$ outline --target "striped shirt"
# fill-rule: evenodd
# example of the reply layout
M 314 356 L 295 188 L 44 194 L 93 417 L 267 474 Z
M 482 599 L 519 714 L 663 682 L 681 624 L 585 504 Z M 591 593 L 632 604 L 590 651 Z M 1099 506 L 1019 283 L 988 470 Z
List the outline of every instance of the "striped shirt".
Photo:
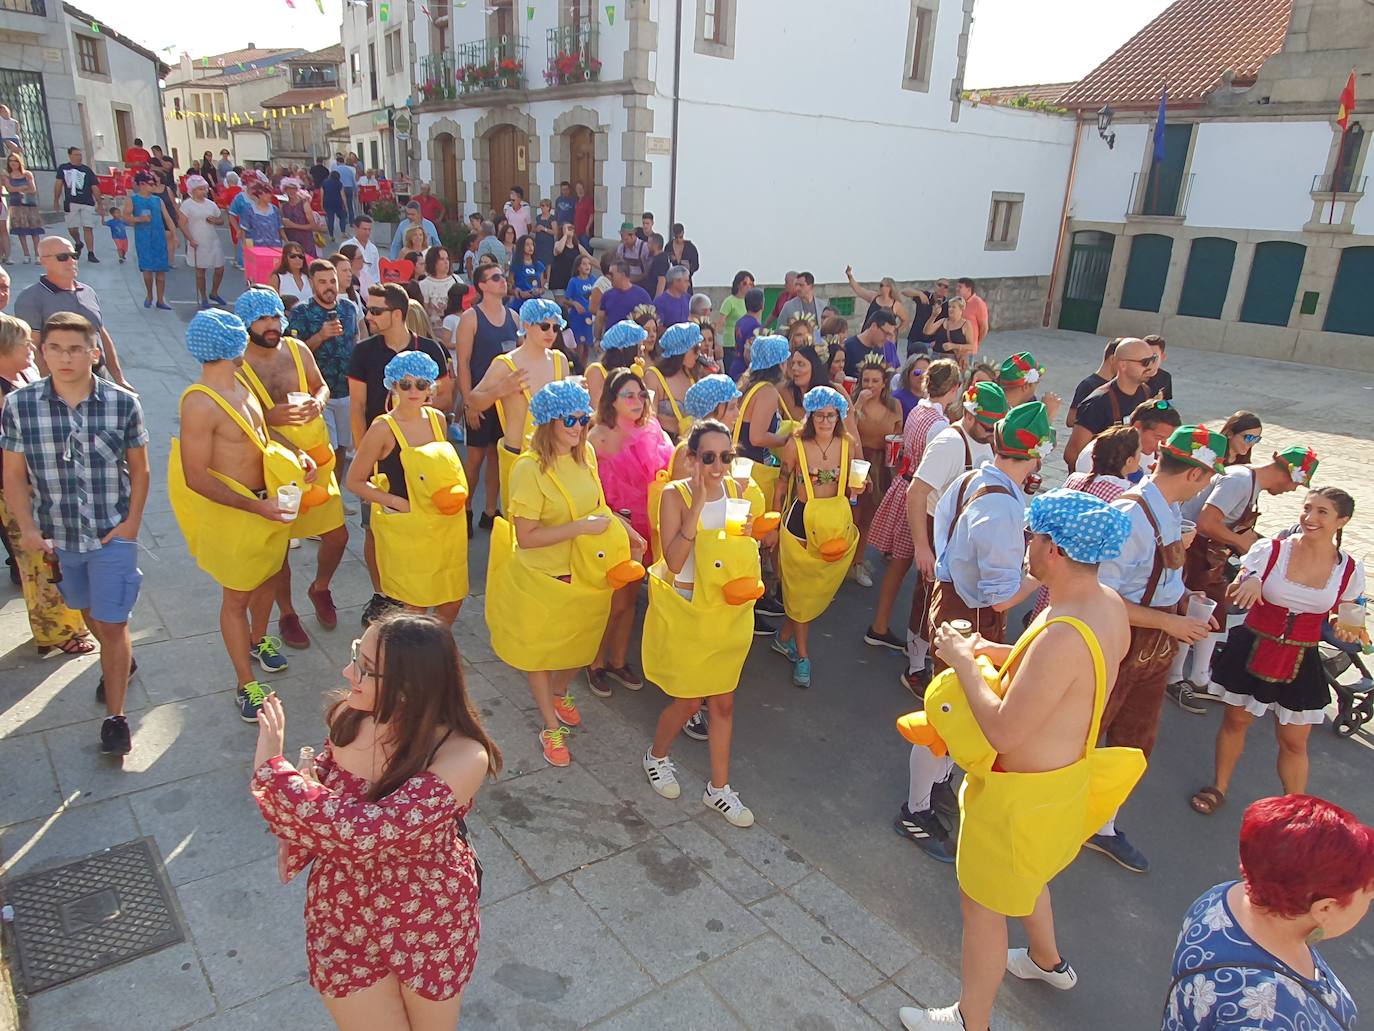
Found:
M 33 491 L 35 520 L 42 534 L 64 550 L 76 552 L 99 551 L 102 537 L 128 516 L 131 491 L 126 451 L 146 446 L 149 440 L 139 402 L 132 392 L 94 376 L 89 396 L 73 409 L 55 393 L 48 377 L 9 393 L 0 416 L 0 450 L 23 454 Z

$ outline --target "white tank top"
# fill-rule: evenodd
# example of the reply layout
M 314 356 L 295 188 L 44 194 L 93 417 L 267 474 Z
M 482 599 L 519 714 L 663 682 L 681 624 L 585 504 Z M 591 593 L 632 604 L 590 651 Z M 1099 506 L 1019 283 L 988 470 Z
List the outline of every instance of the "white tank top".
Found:
M 726 524 L 726 502 L 729 496 L 722 484 L 722 495 L 719 499 L 707 502 L 702 509 L 698 530 L 723 530 Z M 680 572 L 676 574 L 675 580 L 680 585 L 694 584 L 695 574 L 695 556 L 693 548 L 689 553 Z

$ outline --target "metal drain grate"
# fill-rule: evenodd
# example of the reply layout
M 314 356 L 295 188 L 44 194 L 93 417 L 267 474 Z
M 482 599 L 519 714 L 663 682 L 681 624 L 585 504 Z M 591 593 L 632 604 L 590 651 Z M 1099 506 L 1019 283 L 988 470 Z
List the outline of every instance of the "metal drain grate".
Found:
M 186 933 L 172 900 L 174 893 L 152 837 L 146 837 L 107 849 L 63 866 L 15 878 L 5 888 L 7 903 L 13 906 L 18 958 L 25 990 L 33 994 L 93 972 L 125 962 L 186 939 Z

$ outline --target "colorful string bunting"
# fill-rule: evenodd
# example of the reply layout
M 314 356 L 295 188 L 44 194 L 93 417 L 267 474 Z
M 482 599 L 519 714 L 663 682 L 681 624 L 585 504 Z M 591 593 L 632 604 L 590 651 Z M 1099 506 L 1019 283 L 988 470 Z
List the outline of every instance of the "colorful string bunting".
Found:
M 613 26 L 615 21 L 616 9 L 616 5 L 607 5 L 605 9 L 607 16 L 608 24 Z

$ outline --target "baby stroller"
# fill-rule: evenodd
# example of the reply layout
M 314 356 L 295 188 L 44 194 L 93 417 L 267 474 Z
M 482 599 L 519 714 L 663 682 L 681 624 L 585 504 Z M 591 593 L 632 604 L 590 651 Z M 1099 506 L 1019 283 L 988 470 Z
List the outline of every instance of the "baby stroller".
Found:
M 1338 711 L 1332 725 L 1336 735 L 1349 737 L 1374 718 L 1374 681 L 1361 656 L 1361 644 L 1357 642 L 1343 642 L 1337 638 L 1330 623 L 1325 623 L 1322 630 L 1322 641 L 1318 648 L 1320 660 L 1327 680 L 1337 698 Z M 1360 674 L 1359 680 L 1349 683 L 1342 683 L 1339 678 L 1353 667 Z

